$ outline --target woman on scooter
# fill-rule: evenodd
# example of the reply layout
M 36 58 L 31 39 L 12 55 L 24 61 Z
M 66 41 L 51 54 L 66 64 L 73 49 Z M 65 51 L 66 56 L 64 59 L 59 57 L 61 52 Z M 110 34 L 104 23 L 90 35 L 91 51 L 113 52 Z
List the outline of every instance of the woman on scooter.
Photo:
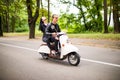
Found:
M 40 20 L 40 23 L 39 30 L 41 30 L 43 34 L 42 40 L 44 41 L 42 42 L 47 42 L 47 38 L 45 32 L 45 30 L 47 26 L 47 22 L 46 17 L 42 17 Z
M 46 29 L 46 33 L 48 38 L 47 43 L 47 44 L 51 51 L 51 53 L 53 53 L 57 54 L 58 53 L 59 55 L 58 50 L 58 44 L 59 38 L 58 40 L 57 34 L 58 32 L 62 32 L 61 31 L 58 24 L 57 23 L 58 19 L 58 15 L 57 14 L 53 14 L 52 17 L 52 21 L 48 26 Z M 51 45 L 51 43 L 54 43 L 55 47 L 54 45 L 54 49 Z

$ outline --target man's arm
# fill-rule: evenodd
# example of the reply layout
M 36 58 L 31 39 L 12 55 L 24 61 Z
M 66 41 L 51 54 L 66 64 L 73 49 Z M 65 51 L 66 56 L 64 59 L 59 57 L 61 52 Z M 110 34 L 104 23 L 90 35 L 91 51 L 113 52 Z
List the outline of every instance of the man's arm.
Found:
M 57 30 L 58 28 L 57 32 L 61 32 L 61 30 L 58 24 L 57 25 Z
M 53 34 L 50 32 L 50 24 L 48 24 L 45 30 L 45 33 L 50 36 Z

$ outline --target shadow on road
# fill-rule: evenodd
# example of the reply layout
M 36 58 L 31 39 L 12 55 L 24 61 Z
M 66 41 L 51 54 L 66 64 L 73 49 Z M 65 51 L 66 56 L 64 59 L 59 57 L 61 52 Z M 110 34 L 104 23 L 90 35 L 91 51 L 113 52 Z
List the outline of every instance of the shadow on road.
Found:
M 55 64 L 64 66 L 71 67 L 71 65 L 68 63 L 67 59 L 63 60 L 58 60 L 50 58 L 48 60 L 42 59 L 44 58 L 39 58 L 39 60 L 41 60 L 47 63 L 48 65 L 48 63 L 51 64 Z M 74 66 L 72 66 L 72 67 L 76 67 Z M 78 64 L 78 66 L 79 66 L 79 65 Z

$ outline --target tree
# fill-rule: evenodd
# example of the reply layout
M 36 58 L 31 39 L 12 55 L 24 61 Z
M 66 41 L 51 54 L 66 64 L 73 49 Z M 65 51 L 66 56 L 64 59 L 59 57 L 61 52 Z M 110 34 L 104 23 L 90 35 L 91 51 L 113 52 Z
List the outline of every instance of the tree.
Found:
M 0 1 L 0 36 L 3 36 L 3 32 L 2 23 L 2 18 L 4 10 L 6 10 L 6 8 L 3 4 L 3 1 Z
M 33 3 L 32 0 L 26 0 L 27 12 L 28 13 L 28 25 L 29 25 L 29 29 L 30 31 L 29 31 L 29 37 L 30 39 L 35 38 L 35 24 L 36 24 L 36 21 L 39 15 L 39 6 L 40 6 L 40 0 L 36 0 L 36 9 L 35 9 L 35 13 L 33 12 L 33 9 L 32 9 L 33 8 L 32 5 L 33 5 Z M 33 14 L 34 13 L 34 14 Z
M 42 16 L 44 16 L 43 13 L 43 0 L 41 0 L 41 6 L 42 12 Z
M 107 22 L 107 0 L 102 1 L 104 2 L 104 33 L 108 33 L 108 29 Z
M 48 24 L 50 21 L 50 0 L 48 0 Z
M 0 17 L 0 36 L 3 36 L 3 34 L 2 23 L 1 25 L 2 21 L 1 16 Z
M 8 9 L 7 5 L 6 0 L 1 0 L 0 3 L 0 36 L 3 36 L 3 28 L 4 24 L 6 24 L 8 19 L 6 19 L 7 17 L 6 18 L 6 13 Z M 8 29 L 7 25 L 4 27 L 7 27 L 7 32 L 8 30 Z
M 120 22 L 119 17 L 120 19 L 120 12 L 119 14 L 120 8 L 119 4 L 120 6 L 120 1 L 118 0 L 112 0 L 113 2 L 113 14 L 114 26 L 114 33 L 120 33 Z
M 19 10 L 20 10 L 21 9 L 19 5 L 18 7 L 20 0 L 1 0 L 1 4 L 0 2 L 2 9 L 0 9 L 2 14 L 1 15 L 2 17 L 2 21 L 3 31 L 8 32 L 13 31 L 14 33 L 15 27 L 15 21 L 18 19 L 15 18 L 16 14 L 16 12 L 14 11 Z M 18 6 L 15 6 L 16 5 Z M 18 8 L 19 6 L 19 9 Z M 16 8 L 17 8 L 18 9 L 16 9 Z
M 6 32 L 10 32 L 9 21 L 9 12 L 10 14 L 9 10 L 10 2 L 9 0 L 5 0 L 5 4 L 6 8 L 7 8 L 5 12 L 5 16 L 6 24 L 5 23 L 6 27 L 5 25 L 6 29 Z
M 78 7 L 79 12 L 76 16 L 77 20 L 78 21 L 80 25 L 78 26 L 76 26 L 76 30 L 81 31 L 81 29 L 83 29 L 85 31 L 90 31 L 101 32 L 102 30 L 103 23 L 102 18 L 101 12 L 102 8 L 102 0 L 73 0 L 73 2 L 70 0 L 60 0 L 61 2 L 65 4 L 69 4 L 75 6 L 77 9 Z M 81 28 L 82 26 L 83 28 Z

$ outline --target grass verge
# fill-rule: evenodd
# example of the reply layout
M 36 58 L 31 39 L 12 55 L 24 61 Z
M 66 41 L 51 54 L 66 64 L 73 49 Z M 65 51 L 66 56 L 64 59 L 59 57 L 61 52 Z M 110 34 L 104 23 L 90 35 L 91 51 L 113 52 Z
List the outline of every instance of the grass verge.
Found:
M 69 34 L 67 35 L 71 38 L 76 38 L 89 39 L 101 39 L 114 40 L 120 40 L 120 34 L 115 34 L 109 33 L 109 34 L 95 33 L 84 33 L 80 34 Z M 28 36 L 29 38 L 29 32 L 24 32 L 20 33 L 4 33 L 3 35 L 6 37 L 21 36 Z M 42 35 L 42 33 L 38 32 L 36 32 L 35 36 L 37 37 L 41 37 Z
M 74 38 L 78 38 L 91 39 L 101 39 L 114 40 L 120 40 L 120 34 L 111 34 L 113 33 L 108 34 L 96 33 L 91 33 L 87 34 L 83 33 L 85 34 L 69 34 L 68 33 L 69 37 Z

